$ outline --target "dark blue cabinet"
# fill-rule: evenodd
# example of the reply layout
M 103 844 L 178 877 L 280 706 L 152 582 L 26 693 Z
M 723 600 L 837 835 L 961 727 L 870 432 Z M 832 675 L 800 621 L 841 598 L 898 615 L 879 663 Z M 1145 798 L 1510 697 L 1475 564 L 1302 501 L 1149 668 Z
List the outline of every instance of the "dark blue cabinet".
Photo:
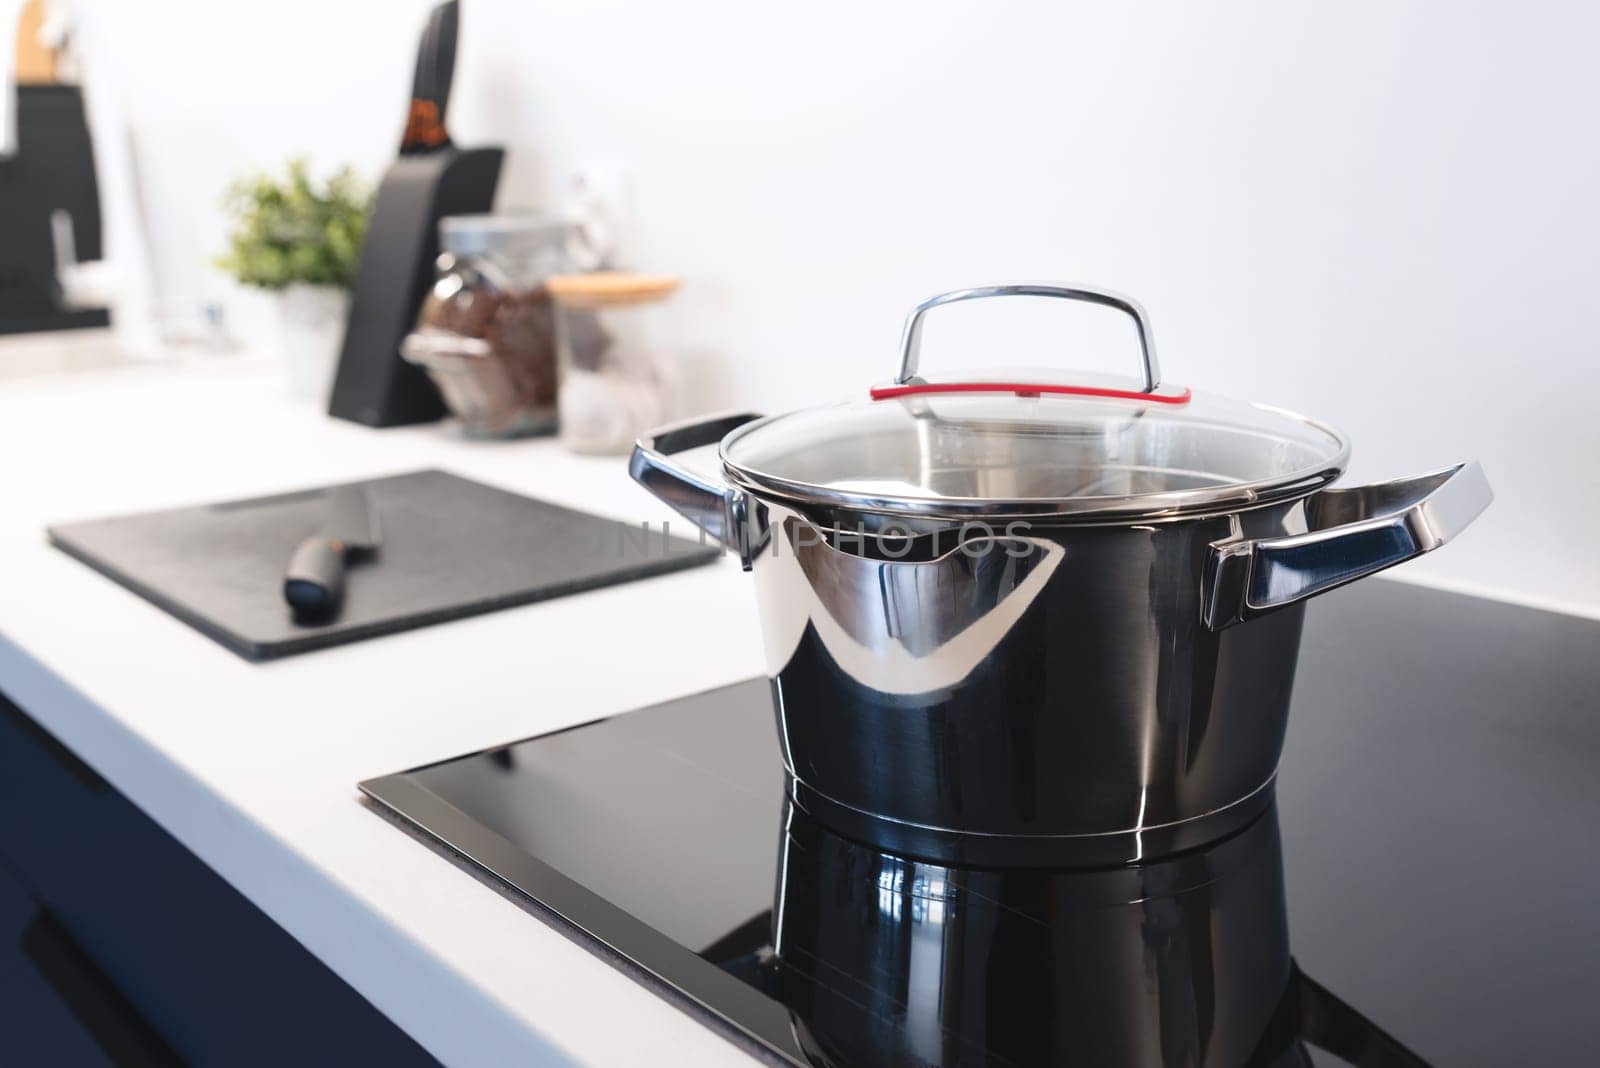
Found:
M 0 985 L 0 1063 L 13 1064 L 421 1065 L 437 1062 L 288 934 L 7 699 L 0 697 Z
M 160 1058 L 164 1045 L 129 1008 L 102 984 L 96 984 L 93 968 L 85 968 L 81 957 L 72 962 L 71 943 L 10 869 L 0 864 L 0 1059 L 9 1064 L 30 1065 L 98 1066 L 128 1063 L 148 1051 L 147 1064 Z M 135 1052 L 122 1038 L 124 1030 L 147 1039 L 148 1047 Z M 77 964 L 77 968 L 61 966 L 64 959 Z

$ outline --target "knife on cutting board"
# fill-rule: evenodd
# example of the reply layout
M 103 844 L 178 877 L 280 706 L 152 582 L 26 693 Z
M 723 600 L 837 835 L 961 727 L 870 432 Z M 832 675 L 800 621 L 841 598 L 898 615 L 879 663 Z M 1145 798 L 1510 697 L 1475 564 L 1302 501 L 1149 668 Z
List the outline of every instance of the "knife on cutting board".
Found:
M 343 601 L 346 565 L 373 558 L 382 542 L 376 510 L 366 486 L 357 485 L 332 488 L 326 492 L 327 509 L 321 533 L 308 538 L 294 551 L 284 575 L 283 596 L 298 617 L 313 619 L 328 618 L 337 613 Z

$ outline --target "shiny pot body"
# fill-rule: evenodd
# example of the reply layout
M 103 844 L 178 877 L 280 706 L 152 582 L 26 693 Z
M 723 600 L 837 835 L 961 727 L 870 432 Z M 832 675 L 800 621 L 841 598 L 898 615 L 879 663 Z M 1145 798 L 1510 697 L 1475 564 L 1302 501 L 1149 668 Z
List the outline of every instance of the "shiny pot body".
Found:
M 1068 848 L 1086 860 L 1125 861 L 1207 841 L 1259 814 L 1279 758 L 1292 689 L 1303 604 L 1217 631 L 1203 622 L 1202 577 L 1213 543 L 1243 531 L 1250 536 L 1284 535 L 1305 527 L 1303 501 L 1238 514 L 1133 527 L 1009 524 L 1010 533 L 971 536 L 924 561 L 842 549 L 790 507 L 763 501 L 770 537 L 752 561 L 782 748 L 794 801 L 833 825 L 903 851 L 974 863 L 1044 863 Z
M 1146 858 L 1207 842 L 1246 823 L 1261 809 L 1281 751 L 1306 599 L 1436 549 L 1471 523 L 1492 497 L 1475 462 L 1388 483 L 1307 490 L 1296 496 L 1211 513 L 1090 522 L 1058 517 L 947 521 L 822 508 L 786 497 L 726 465 L 719 480 L 680 467 L 670 454 L 711 443 L 758 417 L 736 414 L 667 427 L 635 446 L 632 477 L 736 552 L 755 578 L 791 799 L 842 831 L 897 851 L 971 864 L 1111 863 Z

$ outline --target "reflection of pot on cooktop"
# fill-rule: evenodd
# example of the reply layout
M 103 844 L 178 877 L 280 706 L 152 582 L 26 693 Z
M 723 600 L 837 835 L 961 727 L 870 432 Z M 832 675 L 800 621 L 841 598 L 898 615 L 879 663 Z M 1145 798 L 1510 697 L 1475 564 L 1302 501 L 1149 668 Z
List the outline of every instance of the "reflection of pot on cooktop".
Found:
M 770 930 L 772 944 L 726 966 L 764 971 L 762 986 L 791 1009 L 798 1042 L 818 1065 L 1107 1064 L 1111 1065 L 1309 1065 L 1308 1042 L 1361 1065 L 1419 1065 L 1423 1062 L 1298 971 L 1290 955 L 1279 834 L 1275 807 L 1235 835 L 1213 845 L 1144 865 L 1058 871 L 956 868 L 881 852 L 840 836 L 791 805 L 785 808 L 776 900 Z M 745 950 L 759 937 L 760 925 L 750 925 Z

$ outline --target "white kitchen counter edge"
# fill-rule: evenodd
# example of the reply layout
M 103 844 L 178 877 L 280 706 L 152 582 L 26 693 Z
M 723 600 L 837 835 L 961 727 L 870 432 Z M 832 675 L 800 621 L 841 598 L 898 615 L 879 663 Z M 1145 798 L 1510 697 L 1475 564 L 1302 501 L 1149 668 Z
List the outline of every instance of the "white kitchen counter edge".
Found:
M 465 1056 L 488 1063 L 558 1063 L 570 1058 L 536 1031 L 526 1028 L 500 1003 L 450 970 L 400 928 L 363 903 L 243 813 L 222 803 L 203 785 L 170 764 L 127 729 L 9 641 L 0 636 L 0 675 L 9 696 L 147 813 L 307 946 L 332 968 L 416 1037 L 449 1064 Z M 451 1039 L 456 1032 L 465 1040 L 464 1049 Z

